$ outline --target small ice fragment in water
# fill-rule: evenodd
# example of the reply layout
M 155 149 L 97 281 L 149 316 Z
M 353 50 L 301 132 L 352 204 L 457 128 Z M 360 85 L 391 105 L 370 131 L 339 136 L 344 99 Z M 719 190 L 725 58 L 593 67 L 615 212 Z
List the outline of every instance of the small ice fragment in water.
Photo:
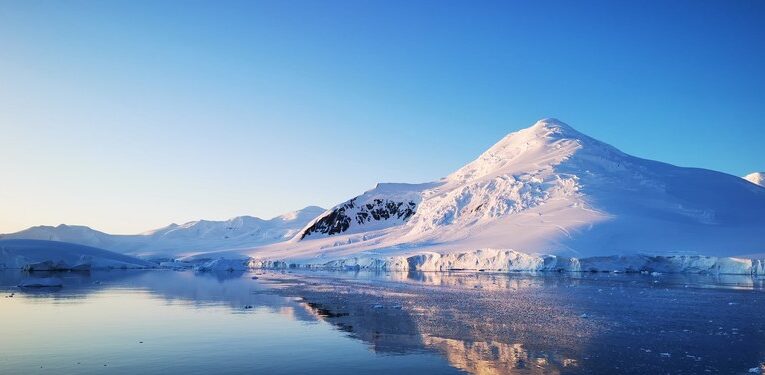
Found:
M 671 354 L 667 352 L 663 352 L 659 354 L 661 355 L 659 356 L 663 357 L 667 357 L 667 358 L 671 357 Z
M 51 277 L 49 278 L 28 278 L 22 281 L 18 286 L 21 287 L 33 287 L 37 288 L 46 287 L 62 287 L 63 283 L 60 278 Z
M 377 309 L 382 309 L 383 307 L 383 306 L 379 304 L 376 304 L 372 306 L 372 308 Z
M 582 315 L 581 313 L 580 318 L 586 319 L 590 317 L 585 313 L 583 314 Z

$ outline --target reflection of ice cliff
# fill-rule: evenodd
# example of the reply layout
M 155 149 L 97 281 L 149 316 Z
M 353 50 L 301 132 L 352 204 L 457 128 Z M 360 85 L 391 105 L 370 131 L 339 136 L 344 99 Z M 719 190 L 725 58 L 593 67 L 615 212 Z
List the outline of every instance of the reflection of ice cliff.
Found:
M 471 272 L 349 273 L 315 271 L 300 274 L 272 273 L 264 275 L 265 282 L 279 286 L 280 294 L 301 296 L 306 310 L 366 343 L 376 352 L 391 354 L 425 351 L 440 353 L 456 368 L 475 374 L 619 373 L 619 368 L 639 369 L 645 373 L 671 372 L 700 373 L 709 368 L 724 373 L 731 369 L 716 367 L 726 363 L 758 363 L 765 346 L 765 327 L 760 315 L 765 303 L 752 300 L 750 293 L 761 293 L 765 288 L 764 280 L 740 275 L 623 275 L 596 273 L 533 275 Z M 716 349 L 723 344 L 733 348 L 727 352 Z
M 306 308 L 349 334 L 366 342 L 377 352 L 394 354 L 418 351 L 433 351 L 443 354 L 454 367 L 476 374 L 512 374 L 520 370 L 530 373 L 556 373 L 562 368 L 575 366 L 591 336 L 600 330 L 598 323 L 580 318 L 581 313 L 563 304 L 544 302 L 531 293 L 541 286 L 527 280 L 516 280 L 497 284 L 497 280 L 488 275 L 477 278 L 439 274 L 437 279 L 423 278 L 413 283 L 390 283 L 381 288 L 377 282 L 349 281 L 316 284 L 310 279 L 297 281 L 289 275 L 268 275 L 278 283 L 284 282 L 295 286 L 285 289 L 283 293 L 299 292 L 304 298 Z M 520 291 L 511 303 L 487 293 L 493 286 L 502 293 Z M 432 288 L 428 283 L 460 285 L 454 288 Z M 391 274 L 391 281 L 402 275 Z
M 437 349 L 444 354 L 451 365 L 472 374 L 488 375 L 517 373 L 517 369 L 524 369 L 533 374 L 555 374 L 560 373 L 560 368 L 565 367 L 571 368 L 577 366 L 576 360 L 568 358 L 552 357 L 545 353 L 529 353 L 521 343 L 509 344 L 497 341 L 485 342 L 474 342 L 423 335 L 423 342 L 426 346 Z

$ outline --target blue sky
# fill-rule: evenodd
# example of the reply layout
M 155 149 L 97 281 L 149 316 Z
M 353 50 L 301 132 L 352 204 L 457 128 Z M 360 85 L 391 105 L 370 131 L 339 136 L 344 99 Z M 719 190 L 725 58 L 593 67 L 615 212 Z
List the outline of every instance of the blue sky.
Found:
M 245 1 L 22 1 L 0 2 L 0 233 L 18 230 L 31 225 L 82 224 L 117 233 L 133 233 L 168 224 L 202 218 L 219 219 L 246 214 L 268 217 L 313 204 L 329 207 L 374 186 L 377 181 L 419 182 L 440 178 L 468 162 L 506 134 L 546 117 L 557 117 L 581 131 L 635 155 L 680 165 L 714 169 L 738 175 L 765 168 L 762 146 L 765 133 L 765 1 L 484 1 Z

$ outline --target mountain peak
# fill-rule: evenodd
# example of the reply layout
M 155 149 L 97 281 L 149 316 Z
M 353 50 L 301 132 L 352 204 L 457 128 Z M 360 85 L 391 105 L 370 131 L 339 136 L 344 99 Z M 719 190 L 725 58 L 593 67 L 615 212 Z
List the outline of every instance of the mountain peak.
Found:
M 744 180 L 745 179 L 757 185 L 765 187 L 765 172 L 754 172 L 744 176 Z
M 543 118 L 530 127 L 521 131 L 528 131 L 539 137 L 569 138 L 579 138 L 583 135 L 567 124 L 555 118 Z
M 537 121 L 532 127 L 556 127 L 569 128 L 571 127 L 567 124 L 559 120 L 560 119 L 549 117 L 551 118 L 543 118 Z
M 462 182 L 496 174 L 511 174 L 529 169 L 534 169 L 544 165 L 554 165 L 569 157 L 585 143 L 592 143 L 592 139 L 575 130 L 564 122 L 554 118 L 545 118 L 538 121 L 531 126 L 509 134 L 484 152 L 475 160 L 445 178 L 449 180 Z
M 317 206 L 308 206 L 301 209 L 283 214 L 272 219 L 272 221 L 292 221 L 300 219 L 311 219 L 317 216 L 325 211 L 325 209 L 321 207 Z

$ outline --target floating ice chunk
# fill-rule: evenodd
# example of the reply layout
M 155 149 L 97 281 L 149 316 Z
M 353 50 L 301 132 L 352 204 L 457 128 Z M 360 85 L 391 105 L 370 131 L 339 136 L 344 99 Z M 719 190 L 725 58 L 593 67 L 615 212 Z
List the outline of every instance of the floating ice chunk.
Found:
M 60 287 L 64 285 L 61 279 L 53 277 L 48 278 L 28 278 L 21 281 L 18 286 L 21 287 Z
M 195 267 L 195 270 L 200 272 L 227 271 L 231 272 L 236 271 L 244 271 L 249 270 L 249 259 L 227 259 L 221 258 L 219 259 L 211 260 Z
M 578 364 L 576 359 L 566 358 L 564 358 L 562 363 L 564 367 L 570 367 L 577 366 L 577 364 Z
M 193 267 L 193 264 L 188 262 L 178 261 L 172 261 L 168 262 L 160 262 L 160 266 L 161 268 L 174 269 L 188 269 Z

